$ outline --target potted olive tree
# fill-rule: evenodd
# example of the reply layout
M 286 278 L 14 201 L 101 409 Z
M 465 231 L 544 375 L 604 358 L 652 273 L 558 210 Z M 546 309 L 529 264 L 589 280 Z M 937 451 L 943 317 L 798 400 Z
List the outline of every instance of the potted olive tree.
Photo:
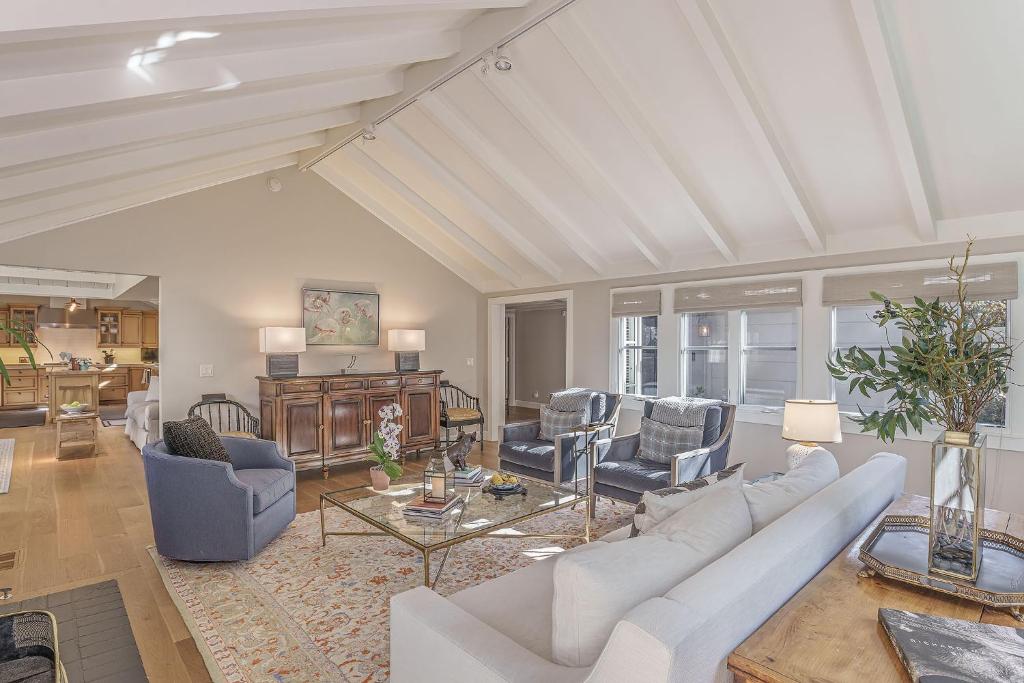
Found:
M 1014 349 L 1006 335 L 1006 303 L 971 300 L 967 267 L 973 242 L 969 240 L 962 260 L 949 260 L 949 278 L 956 290 L 949 298 L 926 301 L 916 296 L 911 303 L 901 303 L 882 293 L 870 292 L 880 306 L 873 319 L 880 327 L 892 323 L 903 335 L 875 357 L 857 346 L 836 353 L 826 364 L 834 379 L 849 382 L 850 393 L 859 392 L 866 397 L 881 395 L 886 398 L 885 410 L 863 411 L 852 419 L 866 432 L 875 433 L 882 441 L 893 442 L 897 432 L 922 431 L 925 423 L 933 423 L 946 431 L 933 443 L 929 567 L 933 571 L 967 579 L 976 579 L 981 553 L 978 537 L 984 509 L 984 436 L 976 431 L 987 413 L 1002 411 Z
M 392 403 L 381 408 L 377 413 L 381 420 L 370 444 L 371 457 L 376 463 L 370 470 L 371 483 L 374 490 L 384 491 L 388 489 L 391 480 L 401 477 L 403 471 L 398 462 L 400 451 L 399 436 L 403 426 L 394 421 L 403 414 L 400 406 L 396 403 Z

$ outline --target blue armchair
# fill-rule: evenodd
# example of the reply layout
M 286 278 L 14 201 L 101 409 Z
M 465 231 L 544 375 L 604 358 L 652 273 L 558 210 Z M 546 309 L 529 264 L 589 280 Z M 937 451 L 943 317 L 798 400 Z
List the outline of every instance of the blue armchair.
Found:
M 191 561 L 229 561 L 250 559 L 282 532 L 296 516 L 295 467 L 292 461 L 281 456 L 275 442 L 256 439 L 220 437 L 230 457 L 230 463 L 181 456 L 170 454 L 163 441 L 143 447 L 143 459 L 156 546 L 161 555 L 175 559 Z
M 640 432 L 619 437 L 595 441 L 591 446 L 594 478 L 593 494 L 630 502 L 639 502 L 645 491 L 670 487 L 716 472 L 726 467 L 737 407 L 731 404 L 709 407 L 705 420 L 702 447 L 675 455 L 670 464 L 664 465 L 639 459 Z M 645 401 L 644 417 L 651 418 L 654 401 Z
M 501 470 L 558 484 L 587 478 L 587 442 L 614 437 L 622 395 L 602 392 L 604 397 L 604 413 L 592 411 L 591 418 L 592 424 L 598 423 L 602 425 L 586 434 L 582 431 L 557 435 L 553 441 L 540 439 L 540 420 L 504 425 L 502 441 L 499 447 L 499 465 Z M 577 459 L 575 470 L 573 466 L 574 451 L 583 449 L 583 455 Z M 595 409 L 599 404 L 599 398 L 594 399 Z

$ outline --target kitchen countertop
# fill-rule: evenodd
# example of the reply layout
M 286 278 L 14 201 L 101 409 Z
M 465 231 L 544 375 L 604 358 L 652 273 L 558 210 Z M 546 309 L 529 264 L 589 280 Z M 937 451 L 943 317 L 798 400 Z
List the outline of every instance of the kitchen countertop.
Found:
M 379 370 L 333 371 L 314 373 L 300 373 L 294 376 L 280 377 L 257 376 L 256 379 L 270 381 L 295 380 L 311 380 L 323 378 L 350 377 L 369 377 L 389 375 L 406 375 L 410 376 L 426 374 L 442 374 L 444 370 L 420 369 L 422 370 L 397 372 L 393 370 Z

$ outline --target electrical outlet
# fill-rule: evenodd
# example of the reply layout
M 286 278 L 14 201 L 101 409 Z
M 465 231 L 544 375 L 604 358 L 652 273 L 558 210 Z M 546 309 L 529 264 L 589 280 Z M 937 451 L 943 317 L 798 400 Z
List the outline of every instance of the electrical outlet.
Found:
M 539 392 L 534 391 L 532 395 L 534 399 L 535 398 L 539 398 Z
M 214 377 L 214 366 L 211 364 L 200 364 L 199 367 L 199 377 Z
M 466 365 L 469 367 L 473 367 L 475 364 L 475 358 L 471 357 L 467 357 L 466 360 Z

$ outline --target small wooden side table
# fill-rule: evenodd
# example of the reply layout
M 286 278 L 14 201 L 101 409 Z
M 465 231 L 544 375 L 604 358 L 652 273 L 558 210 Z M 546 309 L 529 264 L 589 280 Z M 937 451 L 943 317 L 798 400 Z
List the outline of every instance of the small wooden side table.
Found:
M 94 455 L 96 451 L 98 415 L 97 411 L 78 414 L 72 414 L 64 413 L 56 416 L 55 420 L 57 428 L 56 443 L 56 453 L 58 461 L 62 456 L 62 449 L 81 446 L 90 446 Z
M 858 571 L 864 567 L 858 558 L 860 546 L 884 514 L 909 514 L 928 515 L 928 498 L 906 495 L 896 501 L 858 537 L 730 655 L 727 665 L 738 683 L 819 683 L 824 680 L 833 683 L 903 683 L 910 680 L 877 620 L 878 609 L 882 607 L 1018 628 L 1020 624 L 1007 612 L 878 577 L 858 578 Z M 984 527 L 1019 536 L 1024 535 L 1024 515 L 986 509 Z

